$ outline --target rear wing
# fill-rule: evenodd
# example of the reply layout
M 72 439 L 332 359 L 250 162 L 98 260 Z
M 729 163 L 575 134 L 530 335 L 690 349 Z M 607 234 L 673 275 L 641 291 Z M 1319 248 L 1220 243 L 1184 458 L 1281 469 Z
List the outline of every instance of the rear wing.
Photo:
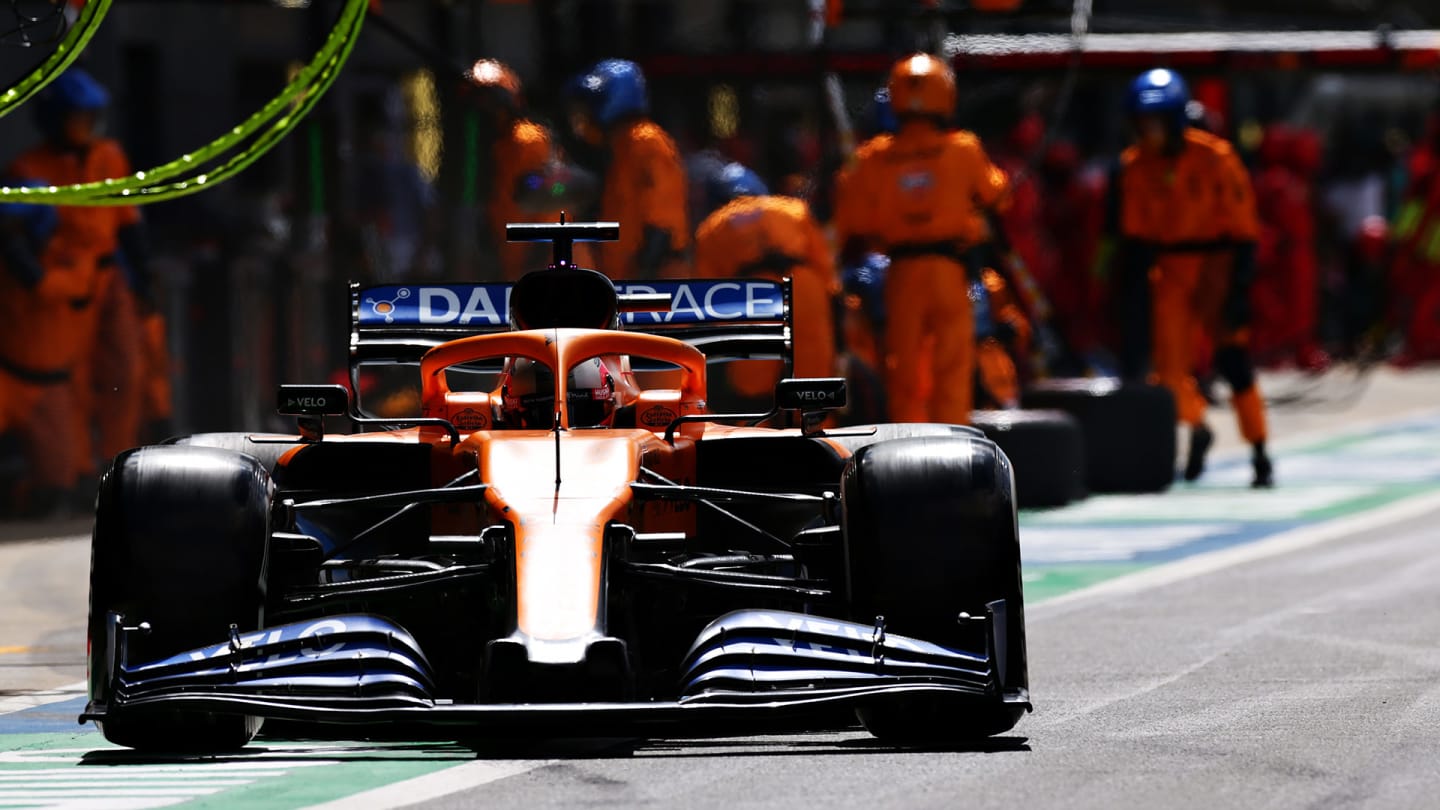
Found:
M 792 366 L 792 289 L 790 280 L 741 279 L 698 279 L 678 281 L 614 282 L 619 298 L 620 329 L 674 337 L 695 346 L 710 359 L 778 359 Z M 509 314 L 511 283 L 430 284 L 363 286 L 351 283 L 351 369 L 364 362 L 417 362 L 429 348 L 463 337 L 511 330 Z

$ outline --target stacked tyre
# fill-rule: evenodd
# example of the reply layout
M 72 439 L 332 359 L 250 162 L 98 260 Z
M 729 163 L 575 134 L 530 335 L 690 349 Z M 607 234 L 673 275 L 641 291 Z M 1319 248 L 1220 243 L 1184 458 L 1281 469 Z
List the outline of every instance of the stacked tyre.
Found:
M 1014 469 L 1016 502 L 1020 508 L 1042 508 L 1061 507 L 1086 495 L 1086 448 L 1080 425 L 1075 418 L 1061 410 L 983 410 L 972 413 L 972 424 L 979 429 L 1005 453 Z
M 1150 493 L 1166 490 L 1174 479 L 1176 466 L 1176 410 L 1173 398 L 1168 390 L 1158 386 L 1122 383 L 1115 378 L 1047 379 L 1028 388 L 1022 394 L 1023 408 L 1065 411 L 1077 422 L 1083 435 L 1085 451 L 1085 486 L 1090 493 Z

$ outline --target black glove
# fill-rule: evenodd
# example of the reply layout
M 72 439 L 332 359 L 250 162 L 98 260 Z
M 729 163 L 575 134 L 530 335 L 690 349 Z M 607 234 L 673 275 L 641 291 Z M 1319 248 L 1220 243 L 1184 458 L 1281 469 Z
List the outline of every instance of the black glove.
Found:
M 642 244 L 637 256 L 636 263 L 641 280 L 655 279 L 665 261 L 673 257 L 670 232 L 651 225 L 645 225 L 643 231 Z
M 43 278 L 44 268 L 22 229 L 6 227 L 0 230 L 0 262 L 4 263 L 5 269 L 27 289 L 32 288 Z
M 1015 286 L 1011 281 L 1009 274 L 1004 271 L 1003 262 L 993 261 L 991 243 L 980 243 L 969 248 L 964 252 L 963 261 L 969 282 L 973 284 L 983 280 L 983 270 L 987 267 L 995 268 L 1010 287 L 1015 290 Z
M 1222 314 L 1223 324 L 1226 329 L 1232 332 L 1244 329 L 1250 326 L 1252 318 L 1251 304 L 1247 296 L 1229 293 L 1224 305 Z
M 1008 321 L 1004 320 L 995 320 L 993 330 L 993 336 L 1009 349 L 1014 350 L 1014 342 L 1017 336 L 1017 332 L 1013 325 Z
M 864 263 L 866 255 L 870 252 L 866 242 L 863 238 L 856 236 L 850 236 L 840 248 L 838 259 L 842 267 L 858 266 Z
M 149 264 L 150 257 L 147 234 L 143 225 L 138 223 L 121 228 L 116 235 L 120 250 L 118 262 L 129 286 L 142 307 L 152 307 L 152 281 Z
M 1255 246 L 1254 242 L 1245 242 L 1237 245 L 1234 251 L 1229 282 L 1222 312 L 1223 326 L 1232 331 L 1248 328 L 1252 319 L 1250 296 L 1256 271 Z

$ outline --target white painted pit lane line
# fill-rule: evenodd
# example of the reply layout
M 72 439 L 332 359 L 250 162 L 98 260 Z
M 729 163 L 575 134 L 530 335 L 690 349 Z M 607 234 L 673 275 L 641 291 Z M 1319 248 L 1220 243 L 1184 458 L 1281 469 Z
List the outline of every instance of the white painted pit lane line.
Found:
M 1206 574 L 1320 545 L 1419 518 L 1440 510 L 1440 491 L 1410 497 L 1372 510 L 1278 533 L 1262 540 L 1196 555 L 1111 579 L 1026 606 L 1027 617 L 1034 618 L 1064 614 L 1095 601 L 1117 598 L 1155 589 Z
M 161 764 L 135 763 L 80 767 L 82 757 L 93 750 L 93 746 L 56 749 L 21 750 L 0 752 L 0 767 L 20 766 L 0 773 L 0 808 L 21 807 L 60 810 L 148 810 L 211 797 L 228 790 L 250 786 L 268 779 L 283 777 L 299 769 L 335 764 L 334 758 L 296 757 L 288 751 L 265 752 L 260 755 L 277 754 L 280 758 L 267 761 L 212 761 L 201 757 L 194 761 Z M 28 767 L 36 765 L 62 765 L 66 767 Z
M 337 800 L 309 807 L 304 810 L 366 810 L 407 806 L 432 800 L 555 764 L 558 760 L 513 760 L 497 761 L 481 760 L 452 767 L 447 769 L 356 794 Z

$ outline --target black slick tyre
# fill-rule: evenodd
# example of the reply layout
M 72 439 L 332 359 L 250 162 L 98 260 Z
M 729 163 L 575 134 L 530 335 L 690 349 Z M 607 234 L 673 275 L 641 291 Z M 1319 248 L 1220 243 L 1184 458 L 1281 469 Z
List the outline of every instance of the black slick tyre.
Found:
M 1079 423 L 1063 410 L 989 410 L 972 413 L 972 424 L 983 431 L 987 438 L 996 443 L 1010 460 L 1015 472 L 1015 491 L 1017 506 L 1021 508 L 1038 508 L 1059 507 L 1084 497 L 1086 469 L 1084 440 Z
M 852 454 L 864 447 L 883 442 L 903 438 L 960 436 L 965 437 L 983 437 L 983 432 L 974 426 L 939 423 L 886 423 L 850 426 L 829 432 L 826 437 L 826 441 L 844 448 Z
M 846 564 L 847 598 L 851 620 L 868 623 L 883 615 L 887 631 L 944 644 L 976 644 L 957 621 L 961 612 L 983 617 L 988 603 L 1005 599 L 1005 636 L 997 641 L 1005 646 L 1004 695 L 1019 698 L 1028 692 L 1023 600 L 1011 465 L 994 443 L 976 436 L 955 435 L 903 438 L 870 445 L 859 450 L 847 465 L 842 482 L 843 528 Z M 1012 728 L 1026 709 L 1023 703 L 1001 701 L 1000 695 L 986 701 L 887 697 L 857 710 L 863 725 L 880 739 L 902 744 L 956 741 L 997 734 Z
M 1150 493 L 1163 491 L 1171 485 L 1176 475 L 1176 407 L 1170 391 L 1160 386 L 1121 383 L 1113 378 L 1073 378 L 1041 381 L 1024 390 L 1021 405 L 1028 409 L 1053 409 L 1067 412 L 1079 423 L 1083 435 L 1086 458 L 1086 488 L 1091 493 Z
M 273 487 L 264 466 L 252 456 L 210 447 L 174 445 L 140 448 L 120 454 L 100 483 L 92 545 L 89 633 L 90 696 L 94 704 L 108 706 L 101 730 L 109 741 L 122 746 L 151 751 L 210 752 L 240 749 L 259 731 L 259 718 L 188 711 L 124 708 L 109 705 L 107 623 L 110 612 L 119 612 L 127 622 L 149 622 L 150 633 L 132 634 L 127 653 L 131 664 L 153 661 L 187 650 L 225 641 L 232 623 L 242 633 L 263 627 L 266 553 Z
M 297 437 L 280 435 L 230 432 L 213 432 L 180 437 L 167 442 L 175 445 L 212 447 L 246 454 L 258 459 L 273 477 L 281 456 L 303 443 Z

